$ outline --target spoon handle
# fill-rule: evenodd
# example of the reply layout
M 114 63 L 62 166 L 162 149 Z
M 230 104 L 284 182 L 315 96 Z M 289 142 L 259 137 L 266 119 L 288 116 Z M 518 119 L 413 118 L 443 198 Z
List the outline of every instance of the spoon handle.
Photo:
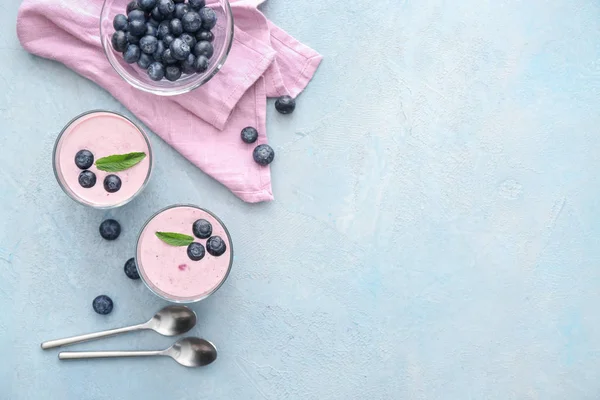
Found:
M 88 359 L 103 358 L 130 357 L 136 357 L 159 356 L 164 355 L 163 352 L 165 351 L 97 351 L 93 352 L 60 352 L 57 357 L 62 360 Z
M 123 333 L 135 331 L 148 328 L 145 323 L 137 325 L 115 329 L 99 332 L 81 335 L 67 338 L 54 340 L 43 342 L 40 347 L 45 350 L 71 344 L 73 344 L 93 340 Z

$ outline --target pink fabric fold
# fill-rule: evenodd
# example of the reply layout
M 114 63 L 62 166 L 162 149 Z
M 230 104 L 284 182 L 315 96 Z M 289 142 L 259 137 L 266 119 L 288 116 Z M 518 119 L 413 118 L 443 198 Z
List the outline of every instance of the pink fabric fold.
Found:
M 25 0 L 20 7 L 17 24 L 17 33 L 22 46 L 29 52 L 38 56 L 58 61 L 107 90 L 152 130 L 194 164 L 227 187 L 243 201 L 256 202 L 272 200 L 270 169 L 256 164 L 252 158 L 253 146 L 242 143 L 240 133 L 245 126 L 255 126 L 259 132 L 258 144 L 267 143 L 266 128 L 266 98 L 288 94 L 295 97 L 304 89 L 314 74 L 322 58 L 317 52 L 299 42 L 268 20 L 256 7 L 261 0 L 242 0 L 231 3 L 235 24 L 234 41 L 230 54 L 222 70 L 207 84 L 188 94 L 166 98 L 142 92 L 128 85 L 114 71 L 105 56 L 100 41 L 99 20 L 103 0 Z

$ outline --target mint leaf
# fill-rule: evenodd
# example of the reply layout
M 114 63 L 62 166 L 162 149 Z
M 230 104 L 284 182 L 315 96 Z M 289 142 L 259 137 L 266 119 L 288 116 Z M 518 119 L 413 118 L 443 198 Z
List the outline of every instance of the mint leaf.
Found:
M 191 236 L 183 234 L 171 232 L 155 232 L 157 237 L 168 245 L 181 247 L 190 245 L 195 239 Z
M 110 172 L 117 172 L 126 170 L 138 164 L 146 157 L 146 153 L 142 152 L 134 152 L 126 154 L 118 154 L 105 157 L 98 159 L 95 164 L 98 169 L 103 171 Z

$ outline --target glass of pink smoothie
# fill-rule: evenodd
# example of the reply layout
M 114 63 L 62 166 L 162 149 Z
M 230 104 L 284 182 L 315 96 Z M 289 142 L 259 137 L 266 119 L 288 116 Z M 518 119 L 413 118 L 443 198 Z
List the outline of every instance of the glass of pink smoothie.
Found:
M 230 234 L 221 220 L 209 211 L 193 205 L 174 205 L 160 211 L 151 217 L 142 228 L 137 241 L 136 262 L 139 274 L 146 286 L 158 296 L 169 301 L 179 303 L 189 303 L 203 300 L 219 289 L 227 278 L 231 269 L 233 260 L 233 249 Z M 187 238 L 179 242 L 165 242 L 161 235 L 174 234 Z M 202 222 L 205 229 L 202 235 L 194 228 L 196 222 Z M 190 255 L 188 247 L 200 248 L 200 255 L 196 252 Z M 215 251 L 214 243 L 219 243 L 220 247 Z
M 79 203 L 99 209 L 115 208 L 126 204 L 138 195 L 146 186 L 151 174 L 153 159 L 150 143 L 145 132 L 125 116 L 110 111 L 90 111 L 76 117 L 66 125 L 56 140 L 53 156 L 53 165 L 56 178 L 60 186 L 67 195 Z M 144 159 L 124 170 L 109 172 L 99 169 L 95 162 L 109 156 L 133 154 L 136 153 Z M 76 163 L 76 156 L 84 150 L 93 156 L 93 163 L 89 167 L 83 168 Z M 118 181 L 118 189 L 114 186 L 106 187 L 108 177 Z M 87 174 L 93 178 L 86 181 L 82 187 L 81 174 Z

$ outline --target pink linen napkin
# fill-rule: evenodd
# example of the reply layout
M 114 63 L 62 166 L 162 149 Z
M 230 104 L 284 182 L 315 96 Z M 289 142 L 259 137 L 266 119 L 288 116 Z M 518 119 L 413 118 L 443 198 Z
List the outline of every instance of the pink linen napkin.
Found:
M 206 173 L 218 180 L 244 201 L 253 202 L 273 200 L 269 167 L 261 167 L 254 162 L 252 156 L 253 146 L 242 143 L 240 133 L 245 126 L 254 126 L 260 132 L 257 144 L 266 142 L 266 98 L 288 94 L 295 97 L 304 89 L 314 74 L 322 58 L 317 52 L 299 42 L 268 20 L 256 7 L 263 0 L 248 0 L 232 1 L 235 26 L 233 46 L 223 69 L 207 84 L 188 94 L 165 98 L 140 91 L 130 86 L 113 70 L 104 54 L 100 40 L 99 21 L 103 0 L 24 0 L 18 13 L 17 32 L 22 45 L 29 53 L 58 61 L 107 90 L 159 136 Z

